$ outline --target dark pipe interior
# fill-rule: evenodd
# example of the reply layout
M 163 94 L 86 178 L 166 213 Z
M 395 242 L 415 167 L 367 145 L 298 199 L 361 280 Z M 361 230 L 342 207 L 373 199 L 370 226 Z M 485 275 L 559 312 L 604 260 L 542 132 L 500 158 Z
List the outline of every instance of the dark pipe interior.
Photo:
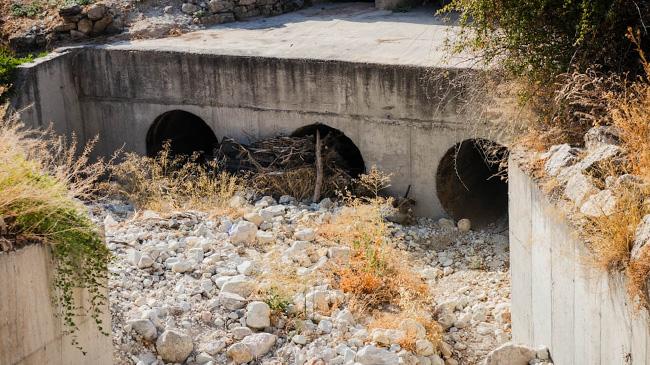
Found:
M 328 148 L 334 148 L 344 160 L 345 166 L 340 166 L 343 168 L 353 177 L 357 177 L 365 172 L 365 164 L 363 159 L 361 153 L 352 140 L 349 138 L 341 131 L 322 124 L 312 124 L 298 129 L 291 135 L 295 137 L 301 137 L 310 135 L 315 136 L 317 129 L 320 133 L 321 139 L 329 141 Z
M 479 139 L 465 140 L 448 150 L 441 160 L 437 171 L 436 180 L 438 198 L 446 212 L 455 220 L 469 217 L 474 228 L 484 228 L 491 224 L 502 224 L 507 221 L 508 205 L 508 191 L 507 182 L 499 176 L 499 164 L 507 155 L 507 149 L 493 142 Z
M 173 110 L 160 115 L 154 122 L 148 131 L 146 139 L 147 156 L 155 156 L 162 150 L 165 142 L 170 140 L 170 153 L 173 155 L 190 155 L 196 152 L 201 153 L 211 154 L 213 150 L 218 144 L 217 138 L 209 126 L 199 117 L 191 113 L 180 110 Z

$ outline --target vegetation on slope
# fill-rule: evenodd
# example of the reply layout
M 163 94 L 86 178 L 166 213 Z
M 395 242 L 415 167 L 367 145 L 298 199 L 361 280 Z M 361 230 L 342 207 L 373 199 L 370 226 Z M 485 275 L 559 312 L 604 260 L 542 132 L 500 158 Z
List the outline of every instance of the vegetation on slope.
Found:
M 78 199 L 87 198 L 96 192 L 96 180 L 104 171 L 105 166 L 102 162 L 88 163 L 89 147 L 77 156 L 75 143 L 67 148 L 65 141 L 50 134 L 26 131 L 22 125 L 14 121 L 4 121 L 0 126 L 0 239 L 4 250 L 11 249 L 16 245 L 43 243 L 51 247 L 56 266 L 54 281 L 54 298 L 67 331 L 73 334 L 73 344 L 78 345 L 74 334 L 78 327 L 75 321 L 79 313 L 87 314 L 95 320 L 100 331 L 104 332 L 100 316 L 102 307 L 107 301 L 102 289 L 107 283 L 107 265 L 111 256 L 104 243 L 101 232 L 91 221 L 84 206 Z M 85 289 L 89 294 L 87 303 L 79 303 L 74 293 L 77 288 Z

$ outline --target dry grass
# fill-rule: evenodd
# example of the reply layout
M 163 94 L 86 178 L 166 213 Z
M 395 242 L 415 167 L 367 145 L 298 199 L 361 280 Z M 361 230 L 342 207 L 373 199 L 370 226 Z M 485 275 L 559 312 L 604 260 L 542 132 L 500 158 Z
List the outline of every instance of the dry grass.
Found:
M 344 198 L 347 206 L 336 216 L 332 222 L 319 228 L 319 234 L 325 238 L 340 245 L 348 245 L 351 249 L 351 258 L 349 263 L 332 271 L 332 281 L 334 285 L 349 295 L 348 308 L 361 316 L 371 314 L 374 318 L 371 325 L 377 328 L 397 328 L 402 319 L 409 318 L 415 319 L 427 328 L 428 335 L 434 344 L 439 344 L 441 331 L 437 323 L 430 318 L 421 315 L 427 313 L 432 303 L 428 288 L 419 275 L 410 269 L 413 265 L 408 254 L 396 249 L 390 240 L 390 232 L 382 213 L 392 209 L 391 199 L 382 198 L 378 195 L 388 184 L 389 178 L 374 167 L 367 175 L 361 177 L 359 181 L 371 195 L 365 198 L 359 198 L 349 195 Z M 407 336 L 402 345 L 406 348 L 415 348 L 415 337 Z
M 122 162 L 116 165 L 112 170 L 112 174 L 117 183 L 113 185 L 113 190 L 124 195 L 139 208 L 163 211 L 185 209 L 195 209 L 228 214 L 237 214 L 227 204 L 234 194 L 245 187 L 245 180 L 225 172 L 220 172 L 215 162 L 201 163 L 199 156 L 183 157 L 171 156 L 168 143 L 155 158 L 141 156 L 134 153 L 126 153 Z

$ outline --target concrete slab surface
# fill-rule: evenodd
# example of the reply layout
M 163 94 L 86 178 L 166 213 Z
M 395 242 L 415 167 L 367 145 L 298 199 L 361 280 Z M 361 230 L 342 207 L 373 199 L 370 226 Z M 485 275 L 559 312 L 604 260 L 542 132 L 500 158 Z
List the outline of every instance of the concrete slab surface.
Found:
M 168 51 L 262 57 L 331 60 L 379 64 L 463 68 L 470 67 L 466 57 L 450 57 L 449 52 L 445 52 L 445 41 L 456 33 L 458 28 L 450 25 L 441 18 L 434 15 L 436 9 L 432 7 L 422 7 L 403 12 L 394 12 L 376 9 L 372 3 L 323 3 L 302 10 L 273 17 L 218 25 L 205 30 L 192 32 L 177 37 L 123 42 L 100 47 L 115 49 Z

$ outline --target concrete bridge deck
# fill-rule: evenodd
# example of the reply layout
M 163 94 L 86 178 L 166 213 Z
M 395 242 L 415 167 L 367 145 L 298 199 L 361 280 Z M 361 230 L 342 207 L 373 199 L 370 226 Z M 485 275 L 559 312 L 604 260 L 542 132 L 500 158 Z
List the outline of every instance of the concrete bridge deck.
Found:
M 454 29 L 442 18 L 434 15 L 437 8 L 431 7 L 415 8 L 402 13 L 376 9 L 372 3 L 321 3 L 308 8 L 278 16 L 225 24 L 175 37 L 137 41 L 105 46 L 109 49 L 187 52 L 242 56 L 325 60 L 366 63 L 436 67 L 468 67 L 461 57 L 452 57 L 444 50 L 446 39 L 454 37 Z

